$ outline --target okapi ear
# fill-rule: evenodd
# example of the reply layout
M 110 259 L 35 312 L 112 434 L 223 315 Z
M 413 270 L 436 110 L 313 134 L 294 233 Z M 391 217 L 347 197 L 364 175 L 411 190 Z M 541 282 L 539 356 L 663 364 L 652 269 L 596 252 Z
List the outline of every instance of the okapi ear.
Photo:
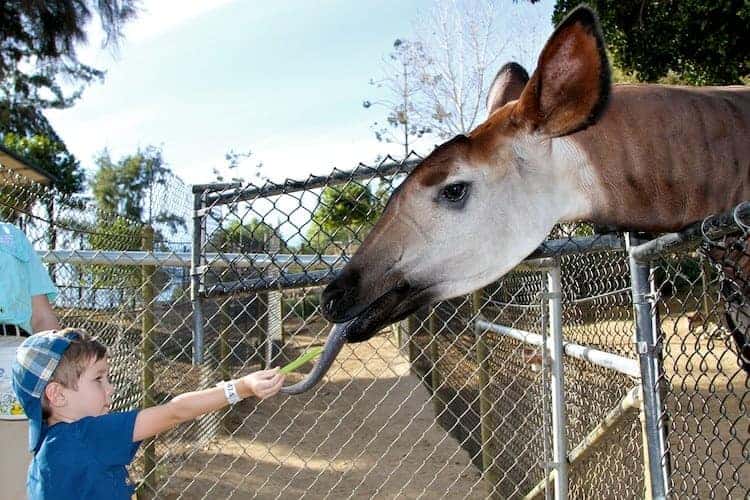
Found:
M 596 15 L 589 7 L 582 6 L 575 9 L 560 24 L 547 42 L 540 55 L 537 66 L 529 82 L 524 89 L 514 112 L 514 116 L 531 124 L 534 129 L 538 129 L 551 136 L 561 136 L 584 128 L 597 120 L 606 107 L 610 90 L 610 71 L 602 35 Z
M 510 101 L 517 100 L 520 96 L 529 79 L 528 73 L 522 66 L 514 62 L 508 62 L 498 72 L 488 92 L 486 107 L 489 115 L 497 109 L 503 106 Z

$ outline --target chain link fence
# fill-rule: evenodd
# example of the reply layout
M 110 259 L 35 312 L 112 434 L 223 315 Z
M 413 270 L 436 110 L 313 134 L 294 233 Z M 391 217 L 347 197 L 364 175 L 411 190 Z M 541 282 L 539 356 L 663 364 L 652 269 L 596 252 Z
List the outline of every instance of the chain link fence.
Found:
M 587 224 L 560 226 L 527 262 L 484 290 L 425 309 L 366 343 L 346 345 L 323 382 L 306 394 L 247 401 L 159 436 L 142 446 L 131 470 L 140 498 L 232 498 L 329 497 L 552 498 L 565 492 L 572 498 L 636 498 L 658 494 L 659 479 L 671 498 L 746 498 L 750 491 L 750 421 L 748 404 L 747 263 L 745 212 L 741 209 L 728 218 L 713 218 L 663 244 L 637 241 L 618 234 L 599 235 Z M 60 199 L 53 193 L 3 171 L 2 217 L 22 225 L 46 262 L 60 290 L 55 306 L 63 324 L 84 327 L 109 344 L 113 378 L 117 387 L 116 410 L 161 403 L 178 394 L 265 367 L 281 365 L 325 341 L 330 326 L 319 313 L 319 293 L 357 249 L 394 191 L 419 157 L 280 184 L 238 185 L 170 186 L 158 197 L 184 215 L 185 230 L 176 232 L 98 213 L 89 204 Z M 656 327 L 651 345 L 641 334 L 647 323 Z M 645 293 L 633 269 L 646 270 Z M 289 375 L 289 383 L 302 379 L 300 373 Z

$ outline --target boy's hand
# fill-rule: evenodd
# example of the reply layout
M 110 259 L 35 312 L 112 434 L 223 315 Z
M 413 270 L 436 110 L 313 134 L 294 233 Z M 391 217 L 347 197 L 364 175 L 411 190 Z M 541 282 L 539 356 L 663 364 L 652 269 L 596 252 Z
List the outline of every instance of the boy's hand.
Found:
M 239 394 L 243 399 L 252 396 L 254 396 L 260 399 L 265 399 L 278 393 L 282 386 L 285 378 L 283 374 L 280 373 L 278 367 L 270 370 L 263 370 L 251 373 L 243 377 L 238 380 L 238 390 Z

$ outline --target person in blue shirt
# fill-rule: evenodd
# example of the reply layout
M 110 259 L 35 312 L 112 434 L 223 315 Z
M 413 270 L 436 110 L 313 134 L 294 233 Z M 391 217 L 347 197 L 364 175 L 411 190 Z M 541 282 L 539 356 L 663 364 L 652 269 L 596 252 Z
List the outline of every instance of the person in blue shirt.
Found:
M 57 318 L 50 303 L 57 294 L 57 290 L 44 266 L 23 232 L 14 225 L 6 222 L 0 222 L 0 335 L 16 335 L 27 336 L 34 332 L 59 328 Z
M 29 420 L 29 447 L 33 454 L 27 477 L 27 493 L 30 500 L 73 499 L 131 499 L 134 489 L 129 480 L 126 466 L 132 461 L 141 441 L 206 413 L 217 410 L 251 396 L 264 399 L 278 393 L 285 377 L 277 369 L 257 371 L 236 380 L 224 382 L 215 388 L 181 394 L 164 404 L 144 409 L 121 412 L 109 412 L 114 388 L 108 378 L 109 368 L 106 347 L 83 331 L 71 328 L 58 331 L 45 331 L 28 337 L 18 349 L 12 372 L 13 388 Z

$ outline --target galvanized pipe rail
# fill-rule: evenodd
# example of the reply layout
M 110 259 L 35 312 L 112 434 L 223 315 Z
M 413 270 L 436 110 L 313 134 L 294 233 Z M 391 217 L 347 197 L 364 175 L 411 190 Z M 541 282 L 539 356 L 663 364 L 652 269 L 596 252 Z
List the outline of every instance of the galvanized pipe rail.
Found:
M 326 176 L 310 176 L 306 181 L 299 181 L 287 180 L 281 184 L 270 182 L 261 187 L 249 189 L 242 189 L 240 183 L 223 185 L 222 190 L 205 195 L 205 206 L 210 207 L 231 203 L 253 200 L 325 187 L 336 184 L 382 176 L 392 175 L 411 172 L 422 160 L 418 155 L 412 153 L 413 158 L 400 162 L 386 160 L 378 166 L 372 167 L 362 164 L 350 171 L 335 171 L 331 174 Z
M 568 463 L 572 466 L 583 460 L 594 451 L 603 438 L 616 427 L 628 415 L 640 409 L 641 403 L 641 388 L 638 386 L 633 388 L 619 401 L 617 405 L 608 412 L 599 424 L 586 435 L 577 446 L 572 449 L 568 455 Z M 524 500 L 531 500 L 543 494 L 547 483 L 552 479 L 552 475 L 548 474 L 528 493 L 524 496 Z
M 542 295 L 542 299 L 547 301 L 549 325 L 549 338 L 545 344 L 542 336 L 536 336 L 543 347 L 551 366 L 550 389 L 551 393 L 553 461 L 548 466 L 552 471 L 551 476 L 554 480 L 554 493 L 556 500 L 564 500 L 568 498 L 569 483 L 567 449 L 567 423 L 564 393 L 564 372 L 563 361 L 564 347 L 562 327 L 562 297 L 560 263 L 558 258 L 536 258 L 526 260 L 523 264 L 525 268 L 535 271 L 547 272 L 547 292 Z M 496 326 L 478 317 L 474 324 L 475 334 L 481 335 L 483 326 Z
M 588 347 L 563 340 L 563 348 L 564 354 L 577 359 L 589 362 L 593 364 L 637 379 L 641 377 L 639 365 L 637 360 Z M 542 335 L 493 323 L 480 319 L 475 322 L 475 329 L 497 333 L 530 345 L 540 347 L 544 345 Z

